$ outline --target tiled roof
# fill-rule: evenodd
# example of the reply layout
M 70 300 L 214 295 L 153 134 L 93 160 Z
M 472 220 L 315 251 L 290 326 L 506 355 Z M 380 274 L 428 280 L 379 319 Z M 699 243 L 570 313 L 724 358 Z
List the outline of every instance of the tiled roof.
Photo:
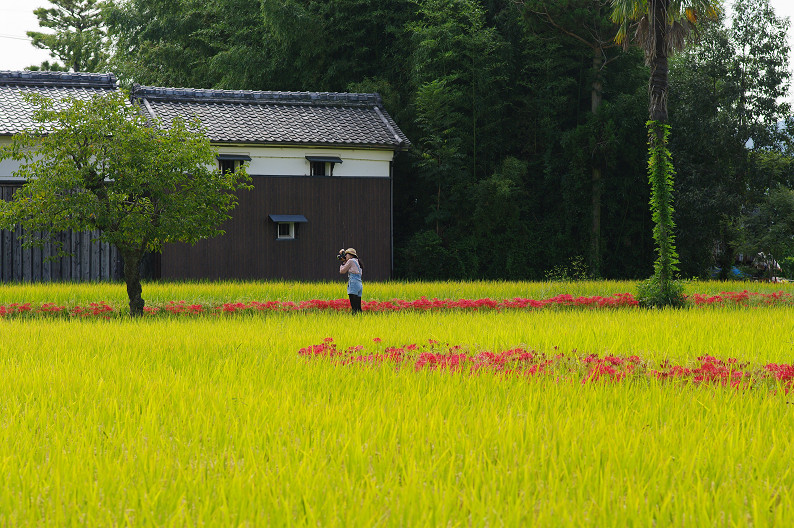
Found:
M 24 93 L 37 93 L 50 98 L 57 99 L 69 98 L 86 100 L 95 95 L 103 95 L 116 89 L 116 79 L 114 75 L 106 74 L 56 72 L 0 71 L 0 135 L 11 135 L 37 126 L 32 117 L 35 108 L 23 99 Z
M 174 117 L 199 118 L 211 140 L 216 142 L 243 143 L 370 146 L 404 149 L 411 144 L 384 109 L 379 94 L 249 91 L 159 88 L 135 85 L 131 97 L 140 102 L 142 109 L 150 119 L 169 123 Z
M 411 143 L 384 109 L 380 96 L 376 94 L 309 92 L 242 91 L 147 87 L 135 84 L 131 96 L 150 120 L 168 124 L 174 117 L 199 118 L 213 142 L 378 147 L 401 150 L 409 147 Z M 117 90 L 116 77 L 111 74 L 56 72 L 0 71 L 0 135 L 11 135 L 37 126 L 32 117 L 35 108 L 24 100 L 24 93 L 36 93 L 55 99 L 73 98 L 83 100 Z

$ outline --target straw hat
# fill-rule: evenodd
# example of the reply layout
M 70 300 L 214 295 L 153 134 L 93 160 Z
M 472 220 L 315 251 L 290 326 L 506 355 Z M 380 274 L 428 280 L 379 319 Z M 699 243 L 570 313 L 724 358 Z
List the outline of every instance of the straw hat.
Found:
M 356 250 L 352 248 L 349 248 L 345 250 L 345 254 L 349 254 L 356 258 L 358 258 L 357 255 Z

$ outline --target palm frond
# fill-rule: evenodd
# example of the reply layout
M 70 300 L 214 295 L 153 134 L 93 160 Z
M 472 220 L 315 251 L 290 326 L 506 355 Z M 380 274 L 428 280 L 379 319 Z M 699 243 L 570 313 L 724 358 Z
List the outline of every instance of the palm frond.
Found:
M 651 62 L 657 55 L 657 40 L 660 35 L 655 29 L 655 12 L 659 2 L 663 3 L 664 29 L 661 36 L 665 39 L 664 50 L 669 53 L 681 50 L 696 28 L 698 23 L 705 19 L 716 19 L 721 11 L 721 0 L 612 0 L 611 20 L 619 25 L 614 41 L 626 48 L 631 42 L 635 42 L 645 51 L 646 61 Z M 628 38 L 630 29 L 634 29 L 632 38 Z

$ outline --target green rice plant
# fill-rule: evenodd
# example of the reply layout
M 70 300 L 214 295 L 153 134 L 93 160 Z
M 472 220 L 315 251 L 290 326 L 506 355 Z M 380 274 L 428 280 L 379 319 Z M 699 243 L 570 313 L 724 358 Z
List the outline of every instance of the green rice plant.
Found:
M 415 299 L 424 296 L 430 298 L 477 298 L 550 297 L 561 294 L 584 295 L 601 295 L 631 291 L 632 282 L 576 282 L 572 283 L 479 281 L 475 282 L 392 282 L 366 282 L 365 296 L 369 299 L 388 300 L 396 298 Z M 144 298 L 151 303 L 163 303 L 176 300 L 212 303 L 276 300 L 293 301 L 346 298 L 345 281 L 341 278 L 336 282 L 256 281 L 186 282 L 149 282 L 143 284 Z M 59 283 L 41 284 L 21 283 L 0 286 L 0 302 L 6 303 L 17 302 L 52 302 L 66 304 L 84 304 L 90 302 L 105 301 L 120 305 L 126 301 L 124 286 L 119 283 Z
M 516 297 L 542 299 L 564 294 L 576 296 L 606 296 L 618 293 L 636 293 L 636 281 L 518 282 L 498 281 L 444 282 L 391 282 L 365 282 L 364 300 L 417 299 L 421 297 L 447 299 L 510 299 Z M 314 299 L 337 299 L 346 297 L 345 282 L 341 277 L 338 282 L 252 281 L 188 282 L 148 282 L 143 285 L 143 295 L 148 305 L 162 305 L 168 302 L 181 300 L 206 304 L 276 300 L 297 302 Z M 21 303 L 43 304 L 48 302 L 71 306 L 103 301 L 117 307 L 123 307 L 127 301 L 126 292 L 122 283 L 17 283 L 0 285 L 0 304 Z M 724 291 L 785 292 L 794 293 L 794 283 L 692 281 L 685 283 L 685 294 L 717 294 Z
M 651 379 L 627 385 L 455 375 L 382 366 L 355 368 L 305 359 L 296 351 L 330 336 L 342 346 L 384 346 L 435 341 L 491 351 L 522 344 L 547 352 L 637 354 L 654 361 L 691 359 L 707 354 L 756 362 L 790 362 L 794 309 L 787 307 L 740 309 L 719 307 L 707 310 L 629 310 L 518 312 L 397 312 L 353 317 L 346 313 L 286 313 L 218 319 L 0 320 L 0 376 L 5 382 L 0 401 L 0 526 L 460 526 L 791 525 L 794 520 L 794 490 L 791 397 L 783 393 L 674 385 Z

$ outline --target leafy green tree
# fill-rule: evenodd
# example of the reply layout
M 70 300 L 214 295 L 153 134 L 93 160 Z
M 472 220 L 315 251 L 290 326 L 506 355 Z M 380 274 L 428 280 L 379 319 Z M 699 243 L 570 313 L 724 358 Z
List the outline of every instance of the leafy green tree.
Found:
M 678 179 L 676 198 L 676 219 L 680 232 L 678 248 L 681 253 L 683 274 L 689 276 L 709 276 L 714 265 L 720 266 L 724 273 L 723 278 L 728 278 L 733 259 L 729 246 L 729 223 L 740 211 L 746 188 L 746 146 L 737 133 L 738 125 L 735 114 L 731 110 L 735 105 L 738 92 L 732 80 L 734 50 L 728 28 L 721 20 L 702 25 L 699 40 L 672 61 L 670 106 L 672 110 L 670 120 L 675 132 L 670 146 L 676 160 Z
M 732 110 L 736 116 L 740 138 L 744 142 L 751 142 L 753 148 L 774 148 L 789 139 L 778 126 L 778 122 L 789 117 L 791 104 L 784 100 L 787 95 L 791 75 L 788 59 L 790 49 L 788 43 L 789 19 L 776 16 L 768 0 L 736 0 L 729 34 L 734 52 L 731 71 L 731 82 L 736 92 Z
M 346 91 L 349 84 L 374 79 L 376 84 L 405 85 L 406 77 L 402 63 L 406 50 L 404 25 L 414 13 L 410 0 L 244 0 L 130 0 L 107 7 L 107 15 L 110 34 L 115 45 L 114 66 L 120 78 L 130 81 L 152 84 L 239 89 Z
M 513 155 L 528 163 L 528 176 L 523 183 L 527 202 L 522 218 L 529 231 L 527 273 L 530 278 L 543 279 L 549 268 L 585 254 L 590 272 L 601 277 L 640 277 L 651 268 L 650 229 L 643 235 L 649 213 L 641 204 L 648 201 L 646 187 L 642 186 L 645 144 L 637 134 L 644 121 L 643 99 L 648 100 L 643 87 L 647 78 L 640 51 L 633 49 L 621 54 L 615 45 L 604 50 L 610 60 L 608 67 L 600 67 L 601 86 L 597 88 L 598 111 L 593 114 L 593 49 L 560 30 L 540 16 L 523 16 L 523 40 L 511 39 L 512 53 L 520 59 L 519 77 L 512 82 L 510 107 L 516 127 L 503 136 L 505 141 L 517 136 L 523 140 L 522 149 L 512 151 Z M 558 26 L 578 31 L 595 23 L 592 6 L 583 0 L 567 2 L 545 2 Z M 599 237 L 597 260 L 594 242 Z M 601 18 L 606 28 L 615 26 Z M 588 37 L 583 29 L 580 36 Z
M 393 87 L 403 84 L 408 80 L 403 66 L 408 45 L 405 26 L 414 16 L 415 7 L 413 0 L 262 0 L 262 19 L 266 30 L 272 37 L 273 54 L 271 59 L 278 62 L 284 84 L 291 89 L 345 91 L 349 83 L 359 83 L 367 79 L 387 80 Z
M 64 72 L 68 71 L 68 68 L 60 64 L 56 61 L 51 62 L 45 60 L 39 65 L 32 65 L 26 68 L 30 71 L 60 71 Z
M 738 248 L 749 254 L 763 253 L 771 261 L 783 261 L 790 257 L 794 257 L 794 190 L 782 187 L 778 187 L 769 192 L 754 210 L 740 217 L 736 227 Z M 769 266 L 768 270 L 770 278 L 774 272 L 774 266 Z
M 767 0 L 739 0 L 734 6 L 734 15 L 731 21 L 720 20 L 703 26 L 697 43 L 686 50 L 671 63 L 671 122 L 676 132 L 671 142 L 671 149 L 675 155 L 679 182 L 676 202 L 679 243 L 683 263 L 682 270 L 686 275 L 704 275 L 716 264 L 722 271 L 722 278 L 727 278 L 737 250 L 732 244 L 732 228 L 742 211 L 754 210 L 769 190 L 781 185 L 789 185 L 788 175 L 775 160 L 786 156 L 776 151 L 789 152 L 791 141 L 789 126 L 779 126 L 788 119 L 789 106 L 783 99 L 790 77 L 788 66 L 789 46 L 785 43 L 786 21 L 776 17 Z
M 526 220 L 526 207 L 527 199 L 523 184 L 527 171 L 527 163 L 512 157 L 506 157 L 500 168 L 489 178 L 481 180 L 473 189 L 476 201 L 473 213 L 474 231 L 476 238 L 476 254 L 484 256 L 478 261 L 479 277 L 487 279 L 507 279 L 518 280 L 527 278 L 528 247 L 524 242 L 530 237 Z
M 101 230 L 100 240 L 115 245 L 123 258 L 130 313 L 134 316 L 143 315 L 144 301 L 141 296 L 140 263 L 146 251 L 159 252 L 165 243 L 195 241 L 224 233 L 219 227 L 237 204 L 235 191 L 246 188 L 249 180 L 245 171 L 222 174 L 216 168 L 216 151 L 202 132 L 199 122 L 186 123 L 179 119 L 150 126 L 134 104 L 130 104 L 123 93 L 118 92 L 102 97 L 96 96 L 88 100 L 54 101 L 36 94 L 28 95 L 28 101 L 38 107 L 34 115 L 39 125 L 35 130 L 14 136 L 12 144 L 3 155 L 24 161 L 14 175 L 28 181 L 9 202 L 0 202 L 0 227 L 22 226 L 26 231 L 26 244 L 45 243 L 33 234 L 38 231 L 53 232 L 68 230 Z
M 587 163 L 591 176 L 590 188 L 591 204 L 591 217 L 589 251 L 590 270 L 595 276 L 600 276 L 602 239 L 601 233 L 603 181 L 605 166 L 604 160 L 610 142 L 602 140 L 606 131 L 597 127 L 602 121 L 597 117 L 602 106 L 604 89 L 604 71 L 608 64 L 619 58 L 614 40 L 615 25 L 611 22 L 607 8 L 608 0 L 574 0 L 565 2 L 542 0 L 525 0 L 521 3 L 526 15 L 536 22 L 545 24 L 565 38 L 576 44 L 585 48 L 590 54 L 591 63 L 589 71 L 590 83 L 590 111 L 594 117 L 585 128 L 588 138 L 590 156 Z M 601 141 L 595 138 L 602 135 Z
M 62 61 L 63 65 L 56 62 L 52 64 L 46 61 L 39 66 L 30 69 L 62 71 L 70 69 L 75 72 L 99 72 L 105 68 L 108 57 L 108 44 L 103 13 L 103 0 L 50 0 L 51 8 L 36 8 L 34 12 L 42 28 L 53 30 L 53 32 L 28 31 L 27 34 L 32 40 L 33 47 L 48 50 L 53 58 Z
M 445 241 L 454 242 L 461 256 L 474 255 L 471 237 L 472 186 L 496 169 L 504 151 L 499 143 L 500 129 L 505 122 L 506 79 L 504 73 L 504 42 L 494 29 L 486 26 L 484 11 L 473 0 L 425 0 L 419 7 L 419 19 L 409 26 L 413 39 L 412 79 L 416 92 L 415 100 L 418 154 L 417 167 L 425 192 L 427 212 L 426 221 Z M 465 266 L 467 273 L 474 274 L 477 262 L 470 258 Z
M 667 145 L 669 132 L 667 99 L 669 82 L 669 70 L 668 57 L 672 53 L 683 48 L 685 41 L 700 17 L 715 18 L 720 4 L 719 0 L 612 0 L 613 8 L 612 18 L 619 26 L 615 41 L 628 45 L 630 25 L 637 24 L 635 38 L 644 52 L 646 61 L 650 69 L 649 92 L 649 178 L 651 186 L 651 210 L 655 225 L 653 231 L 658 251 L 658 258 L 654 267 L 653 287 L 656 299 L 649 301 L 655 304 L 675 304 L 681 301 L 680 288 L 673 284 L 678 262 L 675 244 L 672 198 L 674 173 Z
M 275 72 L 268 43 L 270 39 L 263 25 L 260 2 L 256 0 L 210 0 L 206 2 L 191 0 L 131 0 L 110 4 L 106 10 L 109 34 L 115 49 L 111 65 L 124 84 L 135 82 L 154 85 L 236 89 L 266 89 Z

